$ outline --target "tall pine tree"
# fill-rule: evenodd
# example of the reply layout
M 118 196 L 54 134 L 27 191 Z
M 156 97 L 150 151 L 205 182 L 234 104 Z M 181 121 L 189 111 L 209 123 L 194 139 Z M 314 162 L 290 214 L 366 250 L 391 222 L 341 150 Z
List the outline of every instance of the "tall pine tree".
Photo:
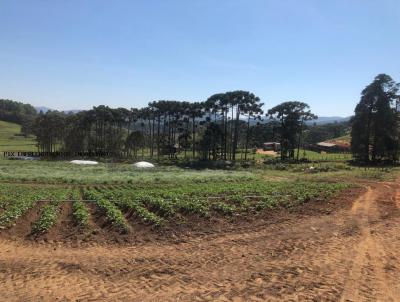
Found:
M 352 120 L 351 143 L 352 152 L 355 159 L 364 162 L 383 160 L 397 160 L 399 148 L 399 132 L 398 115 L 396 106 L 397 94 L 399 86 L 391 77 L 385 74 L 381 74 L 375 77 L 374 81 L 370 84 L 362 91 L 360 100 L 355 109 L 355 115 Z

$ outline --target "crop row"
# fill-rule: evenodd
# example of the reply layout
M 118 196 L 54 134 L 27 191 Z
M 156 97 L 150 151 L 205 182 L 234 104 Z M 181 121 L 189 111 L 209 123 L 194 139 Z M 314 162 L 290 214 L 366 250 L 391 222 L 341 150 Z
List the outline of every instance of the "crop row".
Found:
M 53 189 L 49 190 L 48 188 L 11 185 L 7 185 L 3 184 L 0 186 L 1 190 L 1 199 L 2 203 L 3 211 L 0 216 L 0 227 L 7 227 L 11 225 L 20 217 L 36 204 L 37 201 L 42 200 L 49 199 L 55 192 Z
M 56 222 L 60 210 L 60 206 L 62 201 L 68 199 L 71 194 L 69 190 L 62 189 L 58 190 L 51 190 L 50 195 L 46 197 L 49 199 L 48 204 L 45 205 L 42 210 L 39 218 L 34 224 L 32 228 L 32 233 L 37 234 L 43 233 L 50 229 Z
M 73 200 L 73 214 L 74 220 L 77 225 L 81 227 L 87 227 L 89 223 L 89 214 L 90 216 L 88 209 L 86 205 L 81 199 L 81 195 L 80 191 L 76 190 L 74 190 L 71 195 L 71 199 Z
M 97 193 L 104 198 L 108 199 L 116 205 L 121 209 L 127 212 L 130 212 L 140 219 L 142 222 L 159 226 L 165 221 L 156 214 L 149 210 L 138 200 L 128 195 L 125 194 L 121 191 L 116 189 L 111 191 L 105 190 L 101 190 Z
M 128 232 L 130 228 L 124 216 L 118 207 L 93 189 L 84 189 L 84 198 L 89 200 L 93 200 L 97 206 L 105 215 L 110 224 L 114 226 L 122 232 Z
M 112 191 L 102 190 L 101 194 L 107 198 L 114 200 L 114 202 L 125 208 L 129 208 L 136 211 L 139 217 L 143 220 L 158 225 L 164 220 L 158 216 L 165 218 L 174 217 L 178 211 L 184 214 L 198 214 L 202 216 L 207 216 L 209 213 L 209 204 L 205 199 L 201 200 L 194 196 L 186 196 L 186 198 L 178 198 L 178 196 L 167 198 L 162 197 L 158 195 L 152 197 L 151 192 L 140 192 L 123 188 L 121 189 L 113 189 Z M 151 212 L 156 213 L 156 216 L 150 217 Z M 137 211 L 138 208 L 141 212 Z
M 237 182 L 215 183 L 201 183 L 175 187 L 145 186 L 131 187 L 125 186 L 101 187 L 90 187 L 82 190 L 50 186 L 24 186 L 0 184 L 0 227 L 7 227 L 11 225 L 40 200 L 46 200 L 39 218 L 34 224 L 33 233 L 44 233 L 57 222 L 62 200 L 72 200 L 72 213 L 75 223 L 81 227 L 88 227 L 90 214 L 89 206 L 85 200 L 90 200 L 105 217 L 109 223 L 121 232 L 130 232 L 130 226 L 125 217 L 133 215 L 143 223 L 159 226 L 168 221 L 179 219 L 186 215 L 196 215 L 207 217 L 216 213 L 224 215 L 232 215 L 236 213 L 248 213 L 278 206 L 291 207 L 315 199 L 326 199 L 347 187 L 343 184 L 316 182 L 275 182 L 254 181 L 241 183 Z
M 282 182 L 267 182 L 260 180 L 256 181 L 248 182 L 225 182 L 203 183 L 179 185 L 172 187 L 149 186 L 145 187 L 142 186 L 138 187 L 133 186 L 131 187 L 125 186 L 119 187 L 125 191 L 129 191 L 136 195 L 150 196 L 153 198 L 173 199 L 175 198 L 194 197 L 196 198 L 207 197 L 227 196 L 234 199 L 236 195 L 239 201 L 247 196 L 261 195 L 268 195 L 281 193 L 286 188 L 293 188 L 296 186 L 301 186 L 307 188 L 330 186 L 333 184 L 317 183 L 297 183 L 288 181 Z
M 206 216 L 210 215 L 210 211 L 215 211 L 223 214 L 230 215 L 236 212 L 246 212 L 250 210 L 258 210 L 275 207 L 278 205 L 282 206 L 289 207 L 306 202 L 312 199 L 325 199 L 330 197 L 335 193 L 344 189 L 348 185 L 342 184 L 315 182 L 267 182 L 259 182 L 227 184 L 222 186 L 207 184 L 207 187 L 200 184 L 196 186 L 181 187 L 164 190 L 149 187 L 147 188 L 128 188 L 124 186 L 120 188 L 114 187 L 111 189 L 101 189 L 100 193 L 105 198 L 119 202 L 128 200 L 137 204 L 141 204 L 151 211 L 162 217 L 169 217 L 174 216 L 179 212 L 185 214 L 198 214 L 202 216 Z

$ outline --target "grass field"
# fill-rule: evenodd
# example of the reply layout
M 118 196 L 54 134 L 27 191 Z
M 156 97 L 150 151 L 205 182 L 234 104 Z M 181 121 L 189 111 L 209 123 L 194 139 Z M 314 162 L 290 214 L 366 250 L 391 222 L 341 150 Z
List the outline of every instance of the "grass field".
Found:
M 248 171 L 200 170 L 200 171 L 169 166 L 158 167 L 152 170 L 138 170 L 133 168 L 132 164 L 127 164 L 101 163 L 95 166 L 82 166 L 70 164 L 68 161 L 18 161 L 8 160 L 4 158 L 0 160 L 0 180 L 17 181 L 28 181 L 42 183 L 59 183 L 82 184 L 109 184 L 144 183 L 184 183 L 188 181 L 197 183 L 217 181 L 223 179 L 227 181 L 233 180 L 242 181 L 254 179 L 254 174 Z
M 19 135 L 20 133 L 21 126 L 17 124 L 3 121 L 0 121 L 0 152 L 5 151 L 37 151 L 36 144 L 35 140 L 33 136 L 26 137 Z
M 304 158 L 310 161 L 319 162 L 344 162 L 352 159 L 352 155 L 349 153 L 335 153 L 317 152 L 309 150 L 301 149 L 300 148 L 299 155 L 299 159 L 303 159 Z M 256 161 L 257 160 L 273 160 L 274 158 L 274 157 L 270 155 L 266 155 L 257 153 L 255 156 Z M 297 158 L 297 148 L 295 151 L 295 158 Z M 279 159 L 279 154 L 275 157 L 278 161 Z
M 300 149 L 299 153 L 299 157 L 301 158 L 305 158 L 311 161 L 344 161 L 351 160 L 353 156 L 349 153 L 321 153 L 313 151 L 308 150 Z M 297 149 L 295 152 L 296 156 L 297 154 Z
M 156 165 L 156 168 L 149 170 L 142 170 L 134 169 L 131 163 L 100 163 L 94 166 L 83 166 L 71 164 L 67 161 L 17 161 L 0 158 L 0 181 L 25 182 L 30 182 L 50 184 L 78 184 L 82 185 L 87 184 L 92 185 L 101 184 L 105 185 L 120 184 L 136 184 L 140 183 L 151 184 L 155 183 L 164 184 L 184 185 L 188 183 L 210 183 L 223 181 L 250 182 L 262 178 L 296 179 L 294 180 L 343 177 L 345 180 L 353 177 L 360 178 L 369 178 L 375 175 L 393 175 L 383 172 L 379 169 L 368 169 L 353 167 L 345 163 L 337 163 L 323 162 L 319 163 L 283 164 L 266 165 L 262 164 L 249 168 L 239 168 L 232 170 L 213 170 L 207 169 L 197 170 L 172 166 Z

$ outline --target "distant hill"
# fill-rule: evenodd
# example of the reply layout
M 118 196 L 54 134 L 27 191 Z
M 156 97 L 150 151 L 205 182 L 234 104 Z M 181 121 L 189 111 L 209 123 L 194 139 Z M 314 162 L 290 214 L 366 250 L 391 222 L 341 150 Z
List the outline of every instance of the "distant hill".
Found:
M 349 121 L 351 117 L 330 116 L 320 116 L 322 117 L 317 117 L 319 118 L 315 120 L 307 121 L 306 124 L 311 125 L 315 123 L 319 125 L 324 124 L 333 123 L 337 122 L 337 123 Z M 38 113 L 41 111 L 44 113 L 51 110 L 56 110 L 46 107 L 42 106 L 38 106 L 34 108 L 36 109 Z M 76 110 L 64 110 L 61 112 L 68 113 L 77 113 L 85 110 L 78 110 L 74 109 Z M 264 117 L 262 122 L 260 123 L 265 123 L 271 121 L 271 119 L 267 118 Z M 258 121 L 251 120 L 249 124 L 256 124 Z M 247 119 L 246 118 L 242 118 L 242 120 L 247 121 Z M 205 116 L 204 118 L 198 119 L 201 120 L 205 120 Z M 217 117 L 218 120 L 221 117 Z
M 307 121 L 307 124 L 314 124 L 314 123 L 322 125 L 321 124 L 335 123 L 335 122 L 339 123 L 341 122 L 345 122 L 349 121 L 351 117 L 338 117 L 340 116 L 325 117 L 321 116 L 323 117 L 318 117 L 318 119 L 309 121 Z
M 48 111 L 53 110 L 47 107 L 41 106 L 37 106 L 39 107 L 34 107 L 35 109 L 38 113 L 42 111 L 44 113 L 46 113 Z
M 306 124 L 309 125 L 313 125 L 314 123 L 318 125 L 322 125 L 332 123 L 338 123 L 347 122 L 352 118 L 350 117 L 345 117 L 333 116 L 331 117 L 318 117 L 318 119 L 314 120 L 306 121 Z M 266 118 L 264 117 L 260 123 L 268 123 L 274 120 L 272 119 Z M 260 121 L 251 120 L 249 124 L 253 125 Z M 247 119 L 242 119 L 243 121 L 247 121 Z
M 38 113 L 41 111 L 44 113 L 46 113 L 48 111 L 53 111 L 56 109 L 52 109 L 47 107 L 41 106 L 36 106 L 38 107 L 34 107 Z M 82 111 L 84 110 L 64 110 L 61 112 L 68 113 L 66 114 L 71 113 L 77 113 Z
M 69 113 L 73 113 L 74 114 L 85 110 L 65 110 L 62 112 L 69 114 Z

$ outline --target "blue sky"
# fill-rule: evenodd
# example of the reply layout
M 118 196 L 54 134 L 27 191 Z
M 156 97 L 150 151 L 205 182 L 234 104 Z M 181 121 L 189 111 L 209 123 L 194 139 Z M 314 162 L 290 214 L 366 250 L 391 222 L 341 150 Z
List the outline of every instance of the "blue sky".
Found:
M 387 73 L 400 82 L 400 1 L 396 0 L 313 0 L 263 0 L 125 0 L 106 1 L 96 0 L 0 0 L 0 98 L 8 98 L 57 109 L 87 109 L 95 105 L 106 104 L 112 107 L 143 107 L 150 101 L 161 99 L 200 101 L 215 93 L 239 89 L 248 90 L 259 96 L 266 105 L 265 110 L 283 101 L 296 100 L 307 102 L 315 113 L 322 116 L 351 115 L 362 89 L 379 73 Z

